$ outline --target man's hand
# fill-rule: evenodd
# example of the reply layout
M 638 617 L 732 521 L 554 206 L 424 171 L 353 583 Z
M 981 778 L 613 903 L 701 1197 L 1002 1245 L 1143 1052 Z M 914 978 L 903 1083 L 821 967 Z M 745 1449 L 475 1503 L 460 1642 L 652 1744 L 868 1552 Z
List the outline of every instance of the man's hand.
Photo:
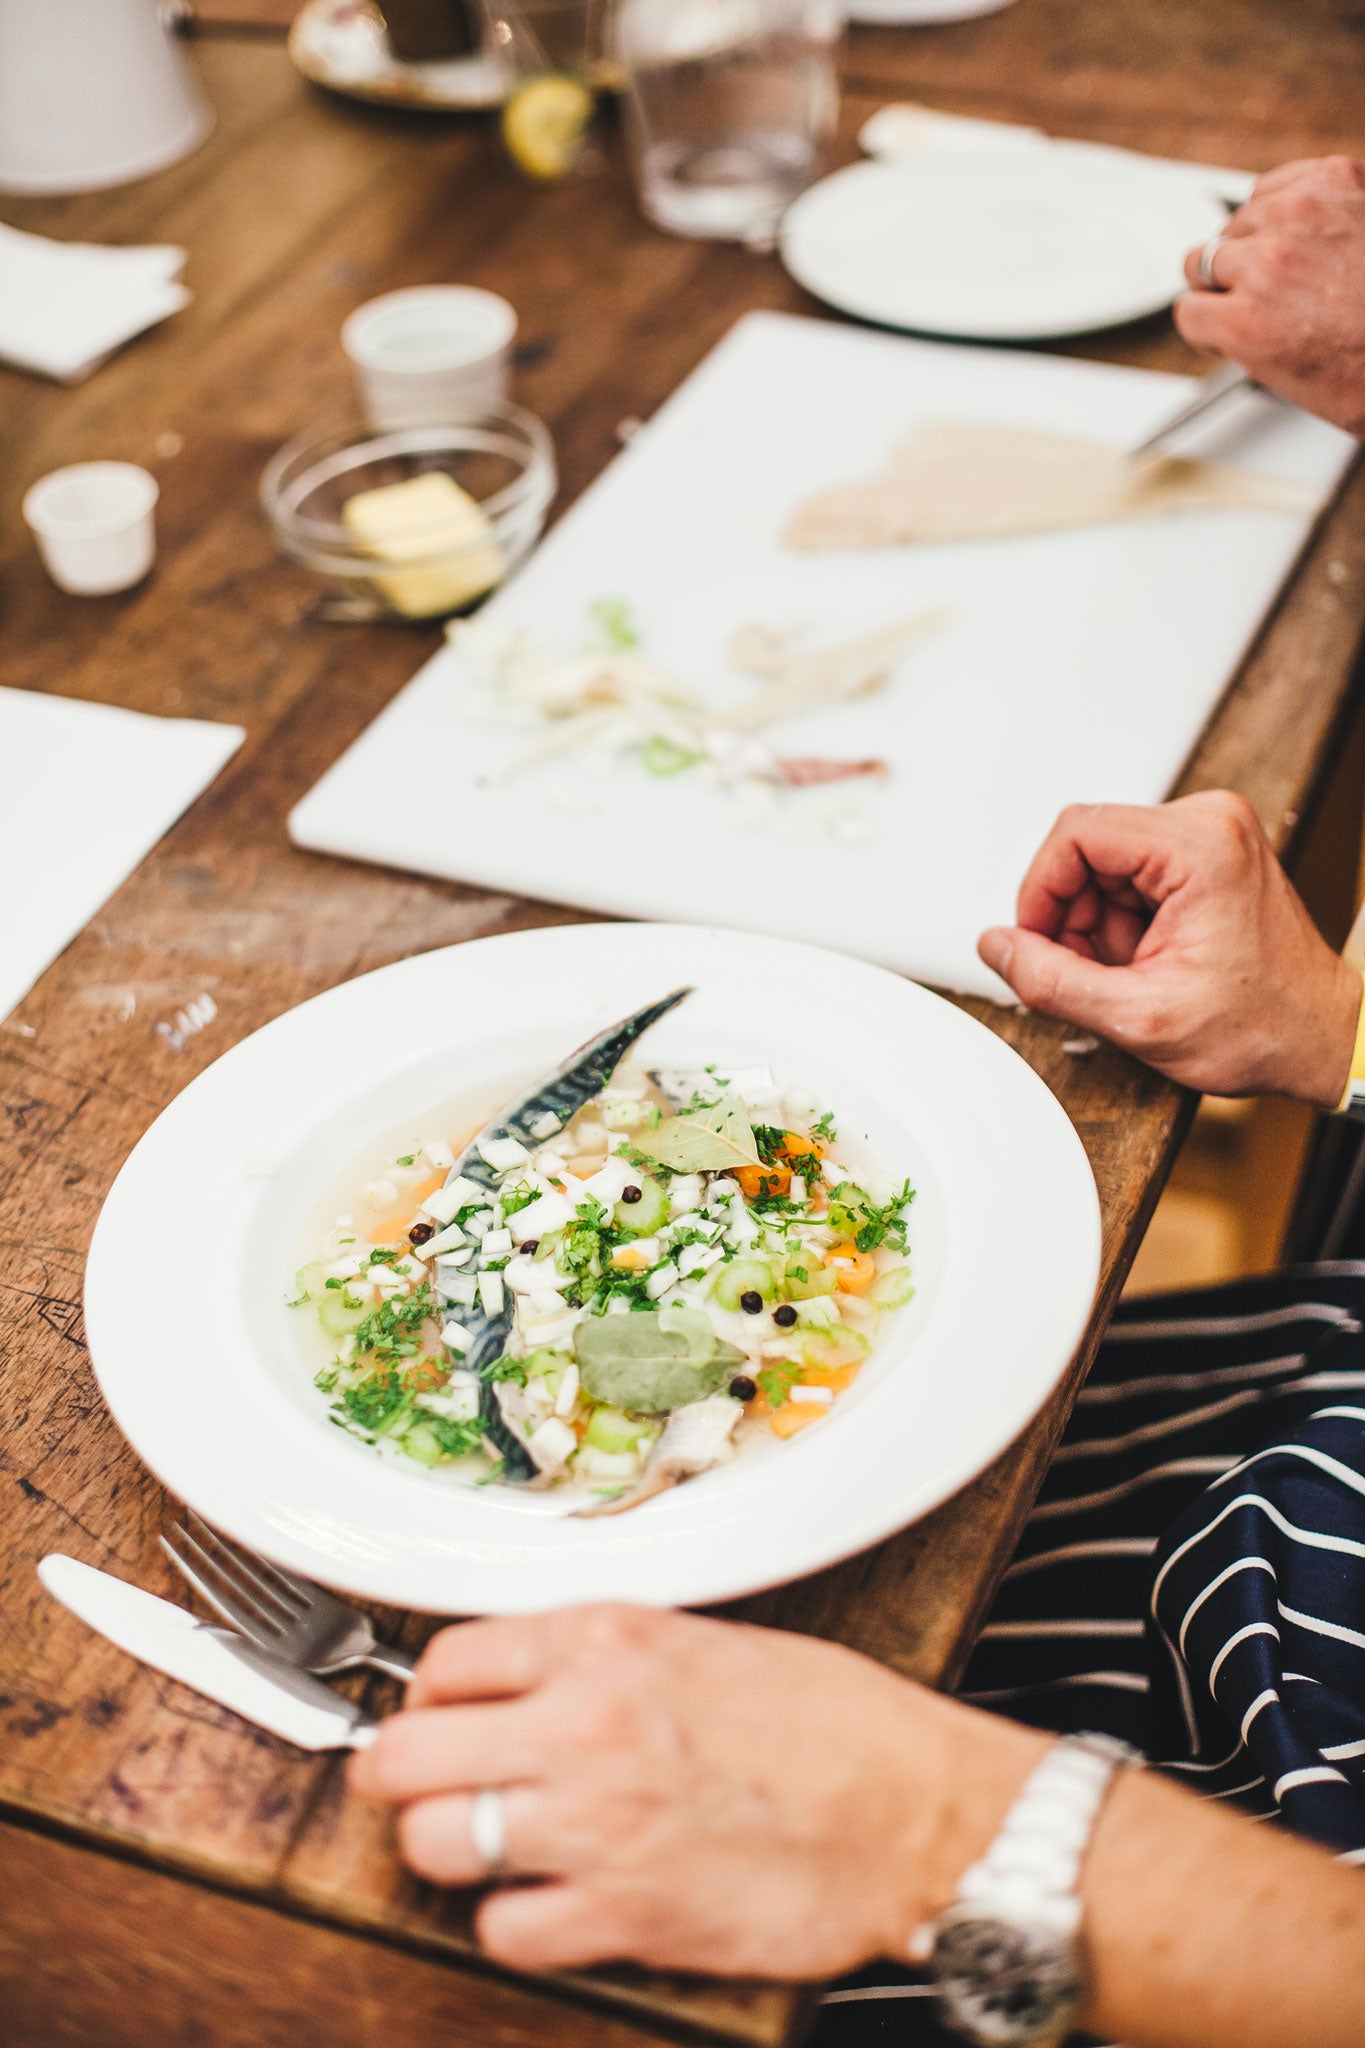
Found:
M 1289 163 L 1258 180 L 1251 198 L 1230 220 L 1213 269 L 1219 290 L 1200 289 L 1199 250 L 1191 251 L 1184 266 L 1192 291 L 1176 303 L 1175 318 L 1181 334 L 1196 348 L 1235 360 L 1269 390 L 1361 437 L 1365 437 L 1365 163 L 1340 156 Z
M 948 1904 L 962 1871 L 984 1851 L 1048 1738 L 927 1692 L 853 1652 L 796 1634 L 635 1607 L 590 1607 L 537 1616 L 466 1623 L 438 1634 L 421 1661 L 404 1711 L 385 1721 L 374 1744 L 352 1762 L 351 1783 L 362 1795 L 403 1805 L 399 1846 L 414 1872 L 441 1885 L 471 1885 L 486 1877 L 471 1839 L 471 1799 L 482 1787 L 503 1789 L 510 1874 L 539 1881 L 492 1892 L 478 1909 L 478 1935 L 497 1958 L 520 1969 L 550 1969 L 626 1957 L 659 1966 L 771 1978 L 822 1979 L 883 1953 L 903 1955 L 913 1927 Z
M 978 943 L 981 956 L 1031 1008 L 1100 1033 L 1186 1086 L 1222 1094 L 1279 1093 L 1334 1109 L 1346 1084 L 1361 1004 L 1361 976 L 1333 954 L 1313 925 L 1246 801 L 1220 791 L 1192 796 L 1159 807 L 1077 806 L 1064 811 L 1032 865 L 1019 892 L 1017 928 L 987 931 Z

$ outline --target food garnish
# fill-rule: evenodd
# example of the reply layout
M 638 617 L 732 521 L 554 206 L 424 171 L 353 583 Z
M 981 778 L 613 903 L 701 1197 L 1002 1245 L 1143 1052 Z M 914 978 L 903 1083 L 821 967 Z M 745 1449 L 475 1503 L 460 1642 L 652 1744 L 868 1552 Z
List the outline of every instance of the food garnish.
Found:
M 316 1377 L 336 1424 L 367 1443 L 434 1471 L 448 1466 L 480 1483 L 576 1489 L 594 1502 L 582 1513 L 619 1513 L 726 1461 L 759 1436 L 789 1437 L 827 1415 L 856 1377 L 884 1320 L 914 1293 L 906 1250 L 912 1187 L 838 1161 L 833 1115 L 762 1068 L 637 1070 L 624 1063 L 646 1030 L 690 993 L 681 988 L 605 1030 L 456 1151 L 441 1137 L 410 1146 L 359 1194 L 360 1209 L 339 1217 L 320 1256 L 301 1271 L 294 1308 L 311 1305 L 335 1353 Z

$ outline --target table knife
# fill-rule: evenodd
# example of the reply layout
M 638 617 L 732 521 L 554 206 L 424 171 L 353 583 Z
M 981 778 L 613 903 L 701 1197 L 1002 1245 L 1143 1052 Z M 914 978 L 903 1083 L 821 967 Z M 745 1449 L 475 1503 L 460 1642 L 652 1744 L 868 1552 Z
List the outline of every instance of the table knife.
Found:
M 1226 363 L 1221 368 L 1202 378 L 1193 396 L 1138 444 L 1129 451 L 1132 460 L 1139 460 L 1160 450 L 1171 436 L 1233 395 L 1259 389 L 1248 373 L 1235 363 Z
M 310 1752 L 367 1747 L 379 1726 L 361 1708 L 315 1678 L 254 1645 L 232 1631 L 199 1621 L 191 1612 L 123 1580 L 61 1554 L 49 1554 L 37 1567 L 44 1587 L 67 1608 L 117 1647 L 251 1722 Z

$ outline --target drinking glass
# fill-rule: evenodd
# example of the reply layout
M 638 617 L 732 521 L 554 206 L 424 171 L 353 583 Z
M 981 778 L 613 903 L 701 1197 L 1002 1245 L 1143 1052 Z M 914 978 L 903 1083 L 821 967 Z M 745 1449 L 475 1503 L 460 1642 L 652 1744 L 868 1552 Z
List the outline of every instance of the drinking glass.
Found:
M 834 54 L 844 15 L 839 0 L 622 0 L 618 15 L 618 49 L 628 80 L 628 130 L 640 202 L 647 217 L 665 230 L 692 237 L 753 241 L 770 240 L 786 207 L 813 180 L 836 121 L 838 98 Z

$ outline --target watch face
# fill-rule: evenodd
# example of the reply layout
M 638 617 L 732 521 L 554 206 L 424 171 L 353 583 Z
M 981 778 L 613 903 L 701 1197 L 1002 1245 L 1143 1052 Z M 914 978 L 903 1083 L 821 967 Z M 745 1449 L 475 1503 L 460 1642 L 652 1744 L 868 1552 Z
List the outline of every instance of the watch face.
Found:
M 1055 2040 L 1065 2029 L 1080 1996 L 1076 1942 L 1049 1929 L 965 1913 L 944 1918 L 939 1927 L 932 1962 L 943 2015 L 950 2025 L 983 2048 L 1026 2048 L 1026 2044 Z

